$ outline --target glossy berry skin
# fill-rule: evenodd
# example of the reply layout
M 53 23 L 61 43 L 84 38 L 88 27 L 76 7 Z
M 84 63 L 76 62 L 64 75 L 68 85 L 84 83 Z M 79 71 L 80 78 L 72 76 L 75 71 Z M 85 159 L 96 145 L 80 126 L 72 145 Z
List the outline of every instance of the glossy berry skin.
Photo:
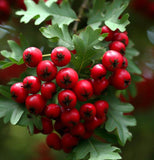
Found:
M 41 132 L 44 134 L 49 134 L 53 131 L 53 127 L 52 122 L 51 120 L 45 117 L 43 117 L 41 118 L 42 124 L 42 128 Z
M 62 146 L 61 139 L 56 133 L 52 133 L 50 134 L 46 137 L 46 141 L 47 145 L 51 148 L 54 148 L 56 150 L 61 150 Z
M 23 59 L 25 63 L 28 67 L 36 67 L 39 63 L 40 62 L 42 61 L 42 54 L 41 50 L 35 47 L 30 47 L 26 49 L 23 53 Z
M 104 39 L 107 41 L 112 41 L 113 35 L 114 32 L 108 27 L 106 26 L 104 26 L 100 29 L 102 29 L 101 34 L 108 33 L 107 37 Z
M 51 82 L 45 82 L 47 83 L 43 83 L 41 87 L 41 94 L 44 99 L 50 99 L 54 96 L 53 95 L 56 91 L 56 87 L 55 83 Z
M 94 131 L 94 130 L 105 122 L 106 118 L 107 117 L 100 118 L 94 117 L 92 120 L 88 121 L 86 121 L 84 125 L 85 125 L 86 130 L 90 131 Z
M 122 42 L 118 41 L 113 41 L 113 42 L 109 44 L 109 48 L 110 50 L 114 50 L 122 54 L 123 56 L 125 53 L 126 47 L 125 46 Z
M 118 41 L 122 42 L 125 46 L 127 46 L 129 42 L 128 36 L 124 33 L 116 33 L 115 35 L 114 33 L 113 41 Z
M 72 89 L 76 84 L 78 80 L 78 75 L 76 71 L 74 69 L 70 68 L 65 68 L 61 69 L 57 74 L 56 79 L 57 84 L 62 88 L 67 89 Z
M 56 104 L 51 104 L 47 105 L 44 111 L 45 115 L 49 118 L 54 118 L 54 119 L 59 117 L 61 113 L 61 111 L 60 106 Z
M 61 91 L 58 95 L 58 100 L 61 106 L 65 107 L 63 108 L 67 110 L 68 108 L 68 110 L 74 108 L 75 107 L 77 102 L 77 98 L 74 92 L 70 90 L 65 90 Z
M 122 67 L 122 69 L 126 69 L 128 65 L 128 61 L 126 57 L 123 56 L 123 61 L 121 69 Z
M 51 59 L 53 63 L 57 66 L 60 66 L 61 67 L 66 65 L 70 62 L 71 58 L 71 54 L 69 50 L 67 48 L 63 47 L 57 47 L 53 49 L 51 53 Z
M 93 67 L 91 70 L 91 78 L 95 79 L 99 79 L 103 78 L 106 74 L 107 72 L 105 67 L 101 64 L 97 64 L 94 66 Z
M 28 93 L 23 87 L 23 83 L 22 82 L 18 82 L 18 83 L 13 84 L 10 89 L 10 91 L 12 99 L 18 103 L 24 103 L 28 95 Z
M 77 145 L 78 143 L 78 139 L 74 136 L 73 136 L 69 133 L 65 133 L 62 137 L 62 147 L 65 148 L 71 148 Z
M 43 110 L 46 104 L 45 100 L 43 98 L 40 94 L 34 94 L 29 96 L 26 98 L 26 99 L 25 103 L 26 107 L 29 112 L 37 115 L 42 113 Z
M 107 114 L 109 106 L 108 102 L 103 100 L 99 100 L 94 103 L 96 110 L 96 115 L 98 118 L 102 118 Z
M 126 89 L 129 85 L 131 81 L 131 76 L 129 72 L 127 70 L 123 69 L 119 69 L 115 71 L 111 77 L 111 85 L 112 85 L 117 89 L 121 90 Z
M 80 112 L 79 110 L 81 118 L 85 120 L 90 120 L 94 118 L 96 114 L 96 109 L 94 105 L 90 103 L 85 103 L 87 104 L 83 104 L 80 108 Z
M 123 56 L 118 52 L 113 50 L 109 50 L 105 52 L 102 59 L 102 63 L 105 68 L 110 71 L 114 71 L 122 66 L 123 58 Z
M 34 76 L 28 76 L 24 78 L 23 82 L 23 86 L 28 92 L 29 93 L 33 93 L 34 94 L 38 92 L 40 90 L 41 86 L 41 82 L 38 77 Z
M 85 128 L 83 124 L 81 123 L 79 123 L 70 130 L 72 131 L 70 131 L 73 136 L 79 136 L 80 137 L 84 135 L 85 133 Z
M 95 95 L 99 95 L 103 94 L 105 90 L 106 90 L 109 85 L 109 83 L 108 79 L 104 78 L 100 80 L 96 80 L 92 81 L 93 89 Z
M 85 101 L 92 97 L 93 93 L 93 88 L 91 83 L 87 80 L 81 80 L 79 81 L 78 81 L 74 88 L 75 94 L 77 95 L 77 99 L 80 101 Z
M 73 127 L 77 124 L 79 123 L 80 119 L 80 115 L 78 110 L 74 108 L 72 110 L 68 111 L 64 111 L 61 115 L 61 120 L 64 125 L 71 128 L 72 127 Z
M 57 67 L 53 64 L 54 63 L 48 60 L 43 60 L 45 61 L 42 61 L 38 64 L 37 69 L 37 74 L 40 80 L 44 81 L 48 81 L 48 82 L 54 79 L 55 78 L 56 78 L 57 71 Z

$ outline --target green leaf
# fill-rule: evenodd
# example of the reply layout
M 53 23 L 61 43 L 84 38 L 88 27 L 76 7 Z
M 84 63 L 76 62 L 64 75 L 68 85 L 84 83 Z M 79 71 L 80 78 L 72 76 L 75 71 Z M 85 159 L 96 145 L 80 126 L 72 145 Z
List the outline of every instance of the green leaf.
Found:
M 67 25 L 63 25 L 63 27 L 61 28 L 56 24 L 54 25 L 50 25 L 47 27 L 42 27 L 40 30 L 43 35 L 44 36 L 50 40 L 55 40 L 53 41 L 58 42 L 58 46 L 64 46 L 70 50 L 73 50 L 74 49 L 74 45 L 72 41 L 72 39 L 69 33 Z
M 13 125 L 17 124 L 24 112 L 24 111 L 21 105 L 11 100 L 7 99 L 6 99 L 3 97 L 1 97 L 0 100 L 0 118 L 4 117 L 4 121 L 5 123 L 10 121 Z
M 141 74 L 142 73 L 140 69 L 138 67 L 133 61 L 128 59 L 128 64 L 129 64 L 127 68 L 127 70 L 131 73 Z
M 0 94 L 4 96 L 5 97 L 10 99 L 11 98 L 10 91 L 10 87 L 8 86 L 0 85 Z
M 30 20 L 35 19 L 35 25 L 39 25 L 40 24 L 44 21 L 49 17 L 52 17 L 52 24 L 58 24 L 60 26 L 64 25 L 62 24 L 66 24 L 68 25 L 74 21 L 76 19 L 77 19 L 75 12 L 71 9 L 69 3 L 66 1 L 61 4 L 60 7 L 55 3 L 51 3 L 50 2 L 52 0 L 50 0 L 47 4 L 42 0 L 40 0 L 38 4 L 37 4 L 32 0 L 27 0 L 29 1 L 25 1 L 25 2 L 27 9 L 26 11 L 22 10 L 21 11 L 17 11 L 16 14 L 22 16 L 21 21 L 21 22 L 28 23 Z M 50 3 L 50 5 L 49 7 L 49 3 Z
M 100 0 L 95 0 L 94 2 L 93 9 L 90 13 L 88 21 L 88 24 L 93 27 L 92 28 L 96 29 L 97 28 L 102 24 L 102 22 L 106 24 L 111 30 L 115 31 L 117 28 L 122 32 L 126 30 L 126 26 L 129 24 L 128 17 L 129 17 L 128 14 L 124 14 L 119 20 L 119 18 L 127 7 L 129 3 L 129 0 L 124 0 L 112 1 L 111 3 Z
M 154 26 L 152 27 L 151 27 L 147 30 L 147 34 L 148 38 L 153 45 L 154 43 Z
M 119 102 L 121 101 L 115 97 L 116 96 L 110 95 L 103 98 L 109 103 L 109 110 L 107 115 L 108 119 L 105 125 L 106 130 L 109 132 L 111 132 L 116 130 L 118 135 L 120 144 L 123 145 L 125 144 L 127 140 L 131 138 L 132 134 L 129 132 L 128 127 L 129 126 L 135 126 L 136 124 L 136 120 L 131 116 L 122 115 L 125 113 L 128 113 L 132 111 L 133 111 L 133 106 L 131 104 Z
M 114 147 L 109 144 L 107 144 L 103 143 L 91 138 L 91 139 L 81 141 L 81 143 L 79 143 L 77 147 L 75 147 L 74 151 L 73 149 L 73 154 L 74 160 L 80 160 L 84 159 L 87 155 L 89 155 L 89 159 L 87 160 L 110 160 L 121 159 L 121 157 L 118 152 L 121 150 L 116 147 Z
M 81 32 L 80 35 L 74 35 L 73 38 L 73 44 L 74 42 L 75 49 L 77 53 L 76 55 L 72 55 L 72 61 L 71 61 L 74 66 L 75 70 L 77 70 L 78 74 L 80 74 L 80 72 L 85 71 L 86 67 L 90 64 L 91 64 L 92 59 L 93 61 L 97 59 L 100 60 L 100 58 L 103 54 L 105 49 L 102 47 L 103 48 L 98 48 L 96 47 L 98 43 L 99 43 L 101 38 L 99 38 L 103 36 L 105 37 L 107 35 L 100 35 L 101 31 L 100 29 L 93 30 L 90 26 L 88 27 L 87 27 L 85 31 Z

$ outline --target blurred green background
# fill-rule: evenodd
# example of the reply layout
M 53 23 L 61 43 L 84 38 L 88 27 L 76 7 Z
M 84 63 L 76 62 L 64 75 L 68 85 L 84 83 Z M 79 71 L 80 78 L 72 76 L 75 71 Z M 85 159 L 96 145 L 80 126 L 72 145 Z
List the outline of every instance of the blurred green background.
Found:
M 128 35 L 130 39 L 132 39 L 135 44 L 135 48 L 140 51 L 140 56 L 135 59 L 136 62 L 141 70 L 143 74 L 144 82 L 137 84 L 138 90 L 138 94 L 136 98 L 131 98 L 130 101 L 135 107 L 135 111 L 133 113 L 137 120 L 137 126 L 131 129 L 133 137 L 131 142 L 127 142 L 126 146 L 122 150 L 122 154 L 123 160 L 154 160 L 154 45 L 148 40 L 147 32 L 154 28 L 154 17 L 149 16 L 142 11 L 144 10 L 133 8 L 131 4 L 128 10 L 130 15 L 130 19 L 131 23 L 128 27 Z M 34 136 L 30 136 L 27 129 L 21 127 L 3 124 L 2 120 L 0 120 L 0 160 L 8 160 L 12 159 L 19 160 L 56 160 L 53 151 L 48 148 L 45 144 L 45 136 L 39 134 Z M 47 44 L 46 39 L 40 39 L 40 33 L 31 24 L 27 25 L 20 24 L 16 18 L 13 20 L 10 19 L 6 24 L 7 24 L 13 27 L 13 29 L 10 29 L 10 33 L 6 33 L 0 28 L 0 39 L 1 43 L 0 48 L 1 50 L 7 48 L 6 41 L 8 39 L 13 39 L 17 40 L 21 29 L 25 34 L 27 30 L 31 33 L 28 33 L 26 39 L 36 46 L 46 46 Z M 33 41 L 32 36 L 34 36 L 37 40 L 37 44 Z M 4 83 L 1 79 L 0 83 Z M 28 37 L 29 34 L 32 37 Z M 139 1 L 142 2 L 142 0 Z

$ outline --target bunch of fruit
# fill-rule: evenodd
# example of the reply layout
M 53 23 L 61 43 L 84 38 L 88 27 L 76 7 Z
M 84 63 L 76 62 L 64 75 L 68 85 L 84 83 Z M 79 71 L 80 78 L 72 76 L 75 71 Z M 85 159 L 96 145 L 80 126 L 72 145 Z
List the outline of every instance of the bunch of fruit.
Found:
M 112 32 L 107 26 L 103 26 L 101 34 L 108 33 L 108 36 L 104 39 L 107 41 L 112 41 L 109 46 L 109 50 L 104 53 L 102 59 L 102 63 L 94 65 L 90 70 L 89 79 L 82 79 L 74 69 L 70 67 L 64 67 L 69 64 L 71 60 L 71 52 L 67 48 L 60 46 L 53 49 L 50 55 L 52 60 L 42 60 L 43 58 L 42 52 L 38 48 L 30 47 L 25 50 L 23 54 L 23 60 L 28 67 L 36 67 L 37 76 L 28 76 L 23 79 L 23 82 L 19 82 L 12 85 L 10 91 L 13 99 L 19 103 L 24 103 L 28 111 L 33 114 L 41 116 L 42 124 L 42 130 L 35 128 L 34 133 L 40 132 L 47 135 L 46 142 L 48 146 L 58 150 L 63 149 L 64 152 L 69 153 L 75 145 L 76 146 L 81 139 L 87 139 L 91 137 L 96 128 L 105 123 L 106 119 L 106 116 L 109 106 L 108 102 L 103 100 L 98 100 L 99 95 L 103 94 L 109 85 L 113 86 L 117 89 L 123 89 L 127 88 L 131 81 L 131 77 L 129 73 L 126 69 L 127 65 L 127 59 L 124 57 L 125 49 L 128 43 L 128 38 L 126 33 L 121 33 L 118 31 Z M 55 96 L 57 97 L 58 103 L 51 103 Z M 90 103 L 88 99 L 92 99 L 94 103 Z

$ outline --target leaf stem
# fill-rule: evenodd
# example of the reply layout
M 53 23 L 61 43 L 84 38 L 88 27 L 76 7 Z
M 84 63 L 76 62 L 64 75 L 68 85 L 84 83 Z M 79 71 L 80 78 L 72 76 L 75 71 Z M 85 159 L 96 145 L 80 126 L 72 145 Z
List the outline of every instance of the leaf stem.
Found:
M 42 57 L 47 57 L 51 56 L 51 54 L 43 54 Z
M 83 14 L 84 10 L 85 8 L 86 10 L 89 0 L 84 0 L 80 8 L 79 7 L 78 21 L 75 22 L 73 28 L 73 32 L 76 33 L 77 31 L 78 26 Z

